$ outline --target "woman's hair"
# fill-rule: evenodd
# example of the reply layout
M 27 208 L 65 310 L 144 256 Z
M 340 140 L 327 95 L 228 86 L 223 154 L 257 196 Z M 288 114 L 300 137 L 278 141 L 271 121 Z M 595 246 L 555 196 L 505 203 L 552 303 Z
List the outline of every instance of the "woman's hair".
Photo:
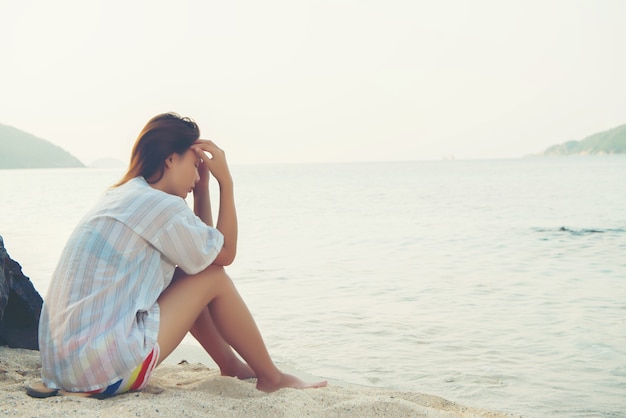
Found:
M 170 112 L 155 116 L 147 123 L 139 135 L 132 149 L 130 164 L 127 171 L 120 181 L 112 187 L 120 186 L 135 177 L 142 176 L 150 183 L 156 183 L 161 179 L 164 173 L 166 159 L 173 153 L 182 154 L 188 150 L 194 142 L 198 140 L 200 136 L 199 128 L 195 122 L 189 118 L 180 116 L 176 113 Z

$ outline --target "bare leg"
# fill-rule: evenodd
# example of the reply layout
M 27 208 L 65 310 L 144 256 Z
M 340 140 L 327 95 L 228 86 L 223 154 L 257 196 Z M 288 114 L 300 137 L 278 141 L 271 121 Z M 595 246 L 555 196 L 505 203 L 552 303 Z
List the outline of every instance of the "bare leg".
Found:
M 297 388 L 309 388 L 326 386 L 326 382 L 306 383 L 295 377 L 281 372 L 274 364 L 270 357 L 259 331 L 248 309 L 223 268 L 215 266 L 210 266 L 198 275 L 178 277 L 162 294 L 158 299 L 161 313 L 158 341 L 161 349 L 160 362 L 172 352 L 195 322 L 209 303 L 210 312 L 216 327 L 226 343 L 233 347 L 251 367 L 257 376 L 257 389 L 270 392 L 286 387 Z
M 196 319 L 190 330 L 191 333 L 217 364 L 220 369 L 221 375 L 226 376 L 236 377 L 240 379 L 246 379 L 256 377 L 255 373 L 246 363 L 241 361 L 216 328 L 207 306 L 200 313 Z M 173 280 L 174 282 L 180 278 L 188 276 L 183 271 L 177 268 Z
M 203 309 L 191 328 L 190 332 L 213 359 L 217 364 L 220 369 L 222 376 L 227 376 L 236 377 L 240 379 L 246 379 L 256 377 L 254 371 L 245 363 L 240 360 L 234 352 L 231 347 L 223 338 L 217 329 L 210 314 L 208 307 Z

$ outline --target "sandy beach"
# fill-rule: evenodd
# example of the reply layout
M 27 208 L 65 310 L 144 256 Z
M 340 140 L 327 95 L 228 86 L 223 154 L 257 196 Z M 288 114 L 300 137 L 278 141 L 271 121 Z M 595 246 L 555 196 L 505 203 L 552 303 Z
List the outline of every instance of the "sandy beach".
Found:
M 231 417 L 299 417 L 305 416 L 326 417 L 503 417 L 510 415 L 463 406 L 435 396 L 413 393 L 332 384 L 327 388 L 308 390 L 285 389 L 269 394 L 257 391 L 253 381 L 240 381 L 234 378 L 221 377 L 218 371 L 199 363 L 190 363 L 181 359 L 180 364 L 162 364 L 156 369 L 149 385 L 143 392 L 125 394 L 106 400 L 101 400 L 69 396 L 59 396 L 43 399 L 35 399 L 28 396 L 25 391 L 26 384 L 39 380 L 40 370 L 39 352 L 35 351 L 0 347 L 0 416 L 38 417 L 70 416 L 113 417 L 163 417 L 176 416 L 183 417 L 208 416 Z

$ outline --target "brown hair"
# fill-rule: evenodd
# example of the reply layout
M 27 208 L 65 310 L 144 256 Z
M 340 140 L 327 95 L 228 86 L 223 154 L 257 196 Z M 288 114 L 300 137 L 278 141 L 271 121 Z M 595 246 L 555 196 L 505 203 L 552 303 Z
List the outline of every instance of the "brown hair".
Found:
M 150 183 L 158 182 L 164 174 L 166 159 L 173 153 L 182 154 L 188 150 L 194 142 L 198 140 L 200 136 L 199 128 L 195 122 L 189 118 L 180 116 L 176 113 L 170 112 L 155 116 L 147 123 L 139 135 L 132 149 L 130 164 L 127 171 L 120 181 L 112 187 L 120 186 L 135 177 L 142 176 Z

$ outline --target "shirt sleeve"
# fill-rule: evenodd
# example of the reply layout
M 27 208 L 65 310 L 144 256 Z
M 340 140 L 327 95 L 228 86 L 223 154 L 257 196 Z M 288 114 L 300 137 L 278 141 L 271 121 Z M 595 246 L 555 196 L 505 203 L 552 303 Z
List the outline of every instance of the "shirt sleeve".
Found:
M 189 209 L 172 217 L 168 223 L 159 231 L 155 245 L 160 252 L 173 264 L 179 267 L 187 274 L 195 274 L 203 270 L 213 262 L 221 250 L 224 242 L 224 237 L 218 230 L 205 224 Z

